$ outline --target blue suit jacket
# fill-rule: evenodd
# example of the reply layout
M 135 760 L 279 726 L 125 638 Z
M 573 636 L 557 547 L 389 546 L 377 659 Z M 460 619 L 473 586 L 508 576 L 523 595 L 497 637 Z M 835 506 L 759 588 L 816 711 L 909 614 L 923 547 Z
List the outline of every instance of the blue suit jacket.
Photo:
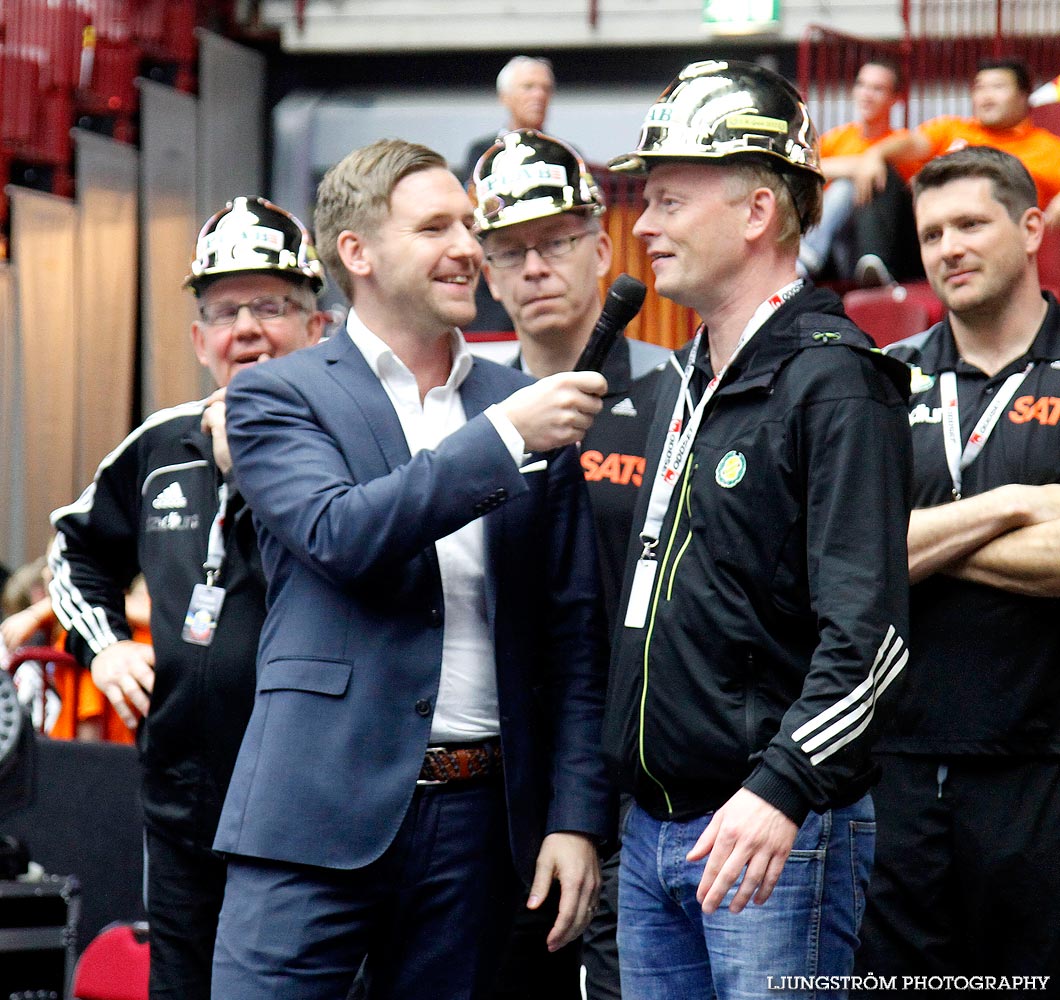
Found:
M 575 449 L 549 452 L 547 470 L 521 474 L 483 410 L 529 381 L 522 374 L 477 358 L 460 391 L 469 422 L 434 449 L 410 456 L 398 418 L 381 384 L 344 332 L 326 343 L 239 373 L 227 392 L 227 429 L 238 485 L 258 520 L 262 558 L 269 580 L 268 611 L 259 649 L 256 699 L 214 843 L 223 852 L 337 868 L 359 868 L 378 858 L 394 838 L 408 807 L 428 741 L 439 683 L 445 608 L 434 542 L 479 516 L 485 519 L 488 616 L 494 630 L 505 781 L 512 852 L 519 873 L 528 880 L 544 833 L 563 830 L 606 836 L 608 791 L 598 751 L 605 679 L 595 554 L 588 504 Z

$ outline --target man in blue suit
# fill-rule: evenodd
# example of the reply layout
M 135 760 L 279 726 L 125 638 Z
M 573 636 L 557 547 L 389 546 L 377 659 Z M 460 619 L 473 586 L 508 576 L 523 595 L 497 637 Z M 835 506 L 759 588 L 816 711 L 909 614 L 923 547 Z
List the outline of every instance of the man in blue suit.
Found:
M 588 505 L 575 448 L 598 409 L 607 384 L 599 373 L 562 373 L 534 383 L 517 371 L 472 358 L 457 327 L 470 321 L 482 253 L 473 235 L 471 202 L 438 153 L 403 141 L 385 139 L 352 153 L 328 173 L 320 186 L 316 221 L 322 258 L 353 305 L 345 330 L 297 363 L 276 362 L 236 377 L 227 394 L 227 425 L 236 478 L 259 523 L 262 558 L 269 580 L 269 609 L 260 644 L 255 704 L 214 845 L 231 856 L 214 966 L 214 995 L 231 1000 L 344 998 L 362 959 L 374 998 L 473 999 L 488 994 L 497 949 L 523 883 L 535 908 L 558 880 L 562 899 L 548 947 L 560 948 L 585 928 L 599 891 L 596 842 L 607 834 L 607 790 L 598 754 L 604 682 L 596 563 Z

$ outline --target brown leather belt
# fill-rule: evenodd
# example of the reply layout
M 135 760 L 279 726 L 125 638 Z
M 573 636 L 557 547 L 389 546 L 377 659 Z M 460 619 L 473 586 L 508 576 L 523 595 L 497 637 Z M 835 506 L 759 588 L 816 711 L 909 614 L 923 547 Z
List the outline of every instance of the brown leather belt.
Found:
M 423 785 L 445 784 L 489 777 L 503 772 L 500 739 L 492 739 L 480 743 L 442 747 L 429 747 L 426 752 L 417 783 Z

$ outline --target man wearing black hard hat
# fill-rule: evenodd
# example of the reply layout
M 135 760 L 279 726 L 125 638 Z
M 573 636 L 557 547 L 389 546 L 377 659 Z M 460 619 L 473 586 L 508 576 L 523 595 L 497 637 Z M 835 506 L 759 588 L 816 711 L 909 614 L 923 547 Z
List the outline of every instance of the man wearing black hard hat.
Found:
M 207 1000 L 214 938 L 225 882 L 225 863 L 211 848 L 220 810 L 253 701 L 255 652 L 265 611 L 265 583 L 250 513 L 227 477 L 231 466 L 225 434 L 223 392 L 235 371 L 317 342 L 324 324 L 315 302 L 324 274 L 307 230 L 294 216 L 260 198 L 240 197 L 209 219 L 200 232 L 187 285 L 199 300 L 199 316 L 190 333 L 196 356 L 221 388 L 208 399 L 175 406 L 152 415 L 103 460 L 93 481 L 77 501 L 51 515 L 58 534 L 51 555 L 53 608 L 69 634 L 68 645 L 130 728 L 137 728 L 143 771 L 147 906 L 150 923 L 152 1000 Z M 152 603 L 150 646 L 135 642 L 124 612 L 124 591 L 139 572 L 145 575 Z
M 852 965 L 862 896 L 872 858 L 871 744 L 907 658 L 908 606 L 905 536 L 909 505 L 908 374 L 872 350 L 872 342 L 845 317 L 838 298 L 796 277 L 799 235 L 817 220 L 822 186 L 815 131 L 797 92 L 779 76 L 758 66 L 736 62 L 702 62 L 688 65 L 647 113 L 636 150 L 611 162 L 612 169 L 647 174 L 645 210 L 633 230 L 646 246 L 659 293 L 698 311 L 704 326 L 680 355 L 682 375 L 666 370 L 648 443 L 647 464 L 615 640 L 605 725 L 605 753 L 621 788 L 636 800 L 624 824 L 618 934 L 624 998 L 759 997 L 776 988 L 788 996 L 840 996 Z M 806 977 L 828 977 L 827 989 L 807 992 Z

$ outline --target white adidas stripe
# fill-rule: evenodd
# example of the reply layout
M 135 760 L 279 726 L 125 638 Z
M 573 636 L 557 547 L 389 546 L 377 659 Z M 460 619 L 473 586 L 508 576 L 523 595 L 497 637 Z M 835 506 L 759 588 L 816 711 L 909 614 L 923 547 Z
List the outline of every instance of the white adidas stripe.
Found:
M 811 763 L 816 764 L 830 756 L 862 733 L 871 721 L 877 699 L 900 673 L 908 660 L 909 654 L 902 639 L 891 625 L 879 648 L 869 675 L 855 689 L 831 706 L 798 728 L 793 734 L 793 739 L 806 753 L 811 754 Z M 849 729 L 863 717 L 863 721 L 854 730 Z M 815 754 L 821 747 L 828 747 Z

